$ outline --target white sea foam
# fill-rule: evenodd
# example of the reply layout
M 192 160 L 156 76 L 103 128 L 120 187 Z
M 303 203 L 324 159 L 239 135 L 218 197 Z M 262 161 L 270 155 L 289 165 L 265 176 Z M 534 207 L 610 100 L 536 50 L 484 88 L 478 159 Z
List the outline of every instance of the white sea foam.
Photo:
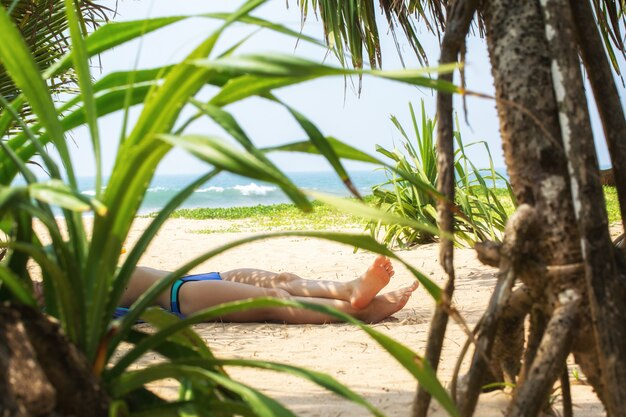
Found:
M 214 192 L 221 193 L 225 190 L 224 189 L 223 187 L 215 186 L 211 186 L 197 190 L 194 192 L 199 193 Z
M 154 187 L 152 187 L 147 190 L 147 192 L 157 192 L 166 191 L 170 191 L 170 188 L 166 187 L 158 186 Z
M 265 195 L 269 192 L 272 192 L 276 190 L 276 187 L 258 185 L 254 183 L 251 183 L 247 185 L 237 185 L 232 188 L 238 191 L 245 196 L 252 195 Z

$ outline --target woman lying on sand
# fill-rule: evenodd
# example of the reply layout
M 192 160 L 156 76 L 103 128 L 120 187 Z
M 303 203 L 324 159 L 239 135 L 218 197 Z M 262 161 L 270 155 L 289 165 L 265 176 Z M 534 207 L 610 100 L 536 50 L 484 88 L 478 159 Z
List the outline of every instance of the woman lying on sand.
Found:
M 417 281 L 413 285 L 381 295 L 378 294 L 389 282 L 394 273 L 390 260 L 383 256 L 378 256 L 365 272 L 357 279 L 347 282 L 308 280 L 291 273 L 278 273 L 255 269 L 239 269 L 218 273 L 191 275 L 178 280 L 172 286 L 170 291 L 163 292 L 156 300 L 156 304 L 169 311 L 184 316 L 212 306 L 227 302 L 264 297 L 276 297 L 330 306 L 365 322 L 372 323 L 379 322 L 403 308 L 418 285 Z M 225 315 L 220 320 L 232 322 L 280 322 L 292 324 L 319 324 L 339 321 L 335 318 L 321 313 L 303 309 L 280 307 L 254 309 Z M 135 271 L 121 300 L 121 307 L 128 307 L 154 283 L 168 274 L 168 272 L 139 266 Z
M 223 303 L 265 297 L 274 297 L 330 306 L 367 323 L 376 323 L 390 316 L 404 307 L 412 294 L 419 287 L 417 281 L 412 285 L 380 295 L 379 292 L 387 285 L 394 274 L 393 267 L 389 259 L 383 256 L 378 256 L 366 271 L 357 279 L 347 282 L 341 282 L 304 279 L 292 273 L 278 273 L 255 269 L 237 269 L 220 273 L 213 272 L 205 274 L 189 275 L 175 281 L 170 290 L 162 292 L 156 300 L 155 304 L 179 316 L 185 316 L 206 308 Z M 223 316 L 220 320 L 232 322 L 279 322 L 293 324 L 320 324 L 340 321 L 334 317 L 304 309 L 281 307 L 269 307 L 252 309 Z M 130 306 L 157 281 L 165 277 L 170 272 L 144 267 L 138 267 L 133 274 L 123 295 L 120 303 L 123 310 Z M 41 282 L 33 282 L 36 295 L 40 305 L 43 305 L 43 290 Z M 125 311 L 118 311 L 116 315 L 123 315 Z

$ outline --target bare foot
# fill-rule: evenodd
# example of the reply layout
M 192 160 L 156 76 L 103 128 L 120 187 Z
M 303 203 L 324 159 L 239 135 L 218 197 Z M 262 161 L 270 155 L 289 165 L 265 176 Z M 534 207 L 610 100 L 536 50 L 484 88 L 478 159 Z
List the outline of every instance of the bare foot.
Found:
M 363 309 L 370 303 L 379 292 L 383 288 L 389 283 L 390 279 L 394 274 L 393 267 L 390 260 L 386 257 L 381 255 L 375 259 L 373 263 L 361 277 L 353 281 L 354 288 L 350 299 L 351 306 L 356 309 Z
M 359 319 L 367 323 L 376 323 L 390 316 L 404 307 L 413 293 L 418 288 L 419 284 L 416 280 L 415 283 L 409 286 L 384 294 L 375 297 L 365 309 L 359 311 L 355 316 Z

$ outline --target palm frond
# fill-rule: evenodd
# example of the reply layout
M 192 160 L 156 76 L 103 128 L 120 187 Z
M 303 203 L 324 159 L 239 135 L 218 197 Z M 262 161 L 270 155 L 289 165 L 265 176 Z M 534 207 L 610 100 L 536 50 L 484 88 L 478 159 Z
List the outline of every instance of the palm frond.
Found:
M 374 0 L 299 0 L 303 24 L 310 14 L 309 9 L 313 9 L 315 15 L 323 24 L 326 42 L 330 49 L 335 53 L 342 65 L 346 65 L 346 57 L 350 57 L 350 64 L 357 69 L 363 68 L 364 52 L 372 68 L 382 67 L 382 55 L 380 46 L 379 29 L 376 19 L 376 6 Z M 403 63 L 403 53 L 397 33 L 399 29 L 421 64 L 428 64 L 428 58 L 420 40 L 421 33 L 417 28 L 420 23 L 431 33 L 441 38 L 441 33 L 445 31 L 447 0 L 379 0 L 379 7 L 387 22 L 387 29 L 391 31 L 400 59 Z M 606 52 L 617 74 L 621 76 L 617 54 L 626 57 L 623 31 L 626 26 L 625 4 L 624 0 L 589 0 L 593 6 L 597 26 L 604 40 Z M 480 13 L 476 25 L 477 30 L 471 30 L 480 36 L 484 35 L 484 26 Z
M 351 64 L 356 68 L 362 68 L 364 59 L 363 54 L 365 50 L 369 64 L 373 68 L 380 68 L 382 64 L 382 58 L 378 25 L 376 20 L 377 8 L 374 0 L 299 0 L 303 23 L 309 15 L 309 8 L 312 8 L 323 24 L 327 44 L 334 52 L 342 64 L 346 65 L 346 56 L 350 56 Z M 428 60 L 424 49 L 419 39 L 417 26 L 422 20 L 429 31 L 439 36 L 445 27 L 445 8 L 448 0 L 380 0 L 380 8 L 386 19 L 395 41 L 398 52 L 402 58 L 400 43 L 396 35 L 398 27 L 403 33 L 421 64 L 427 64 Z
M 68 26 L 63 0 L 0 0 L 0 6 L 10 11 L 11 18 L 22 34 L 39 68 L 43 70 L 49 67 L 70 49 Z M 83 0 L 77 2 L 80 7 L 79 15 L 81 27 L 84 32 L 94 28 L 101 22 L 108 20 L 108 16 L 114 11 L 102 5 Z M 75 91 L 75 76 L 71 70 L 47 81 L 53 93 L 57 94 Z M 13 101 L 20 93 L 0 61 L 0 94 L 9 102 Z M 24 117 L 30 114 L 29 110 L 25 109 Z
M 606 53 L 613 66 L 616 73 L 621 76 L 619 65 L 616 54 L 616 51 L 621 54 L 622 58 L 626 58 L 626 51 L 622 31 L 626 24 L 626 16 L 624 13 L 625 2 L 622 0 L 618 1 L 614 0 L 590 0 L 593 6 L 596 22 L 599 30 L 604 41 Z

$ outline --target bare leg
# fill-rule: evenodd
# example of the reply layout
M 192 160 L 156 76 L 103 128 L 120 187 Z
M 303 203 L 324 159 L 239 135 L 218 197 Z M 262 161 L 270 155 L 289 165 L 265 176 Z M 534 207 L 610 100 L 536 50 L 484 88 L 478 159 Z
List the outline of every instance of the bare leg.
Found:
M 378 293 L 381 289 L 385 287 L 394 274 L 393 267 L 389 259 L 383 256 L 378 256 L 361 277 L 348 282 L 304 279 L 292 273 L 278 273 L 257 269 L 237 269 L 221 273 L 223 280 L 252 285 L 263 288 L 280 289 L 287 291 L 292 296 L 327 298 L 346 301 L 350 302 L 351 306 L 357 309 L 365 308 Z
M 156 282 L 168 275 L 168 272 L 147 267 L 137 267 L 134 272 L 120 300 L 119 305 L 122 307 L 129 307 L 133 303 Z M 169 301 L 169 288 L 159 295 L 155 303 L 166 309 L 170 310 Z
M 393 314 L 403 308 L 416 288 L 417 284 L 395 291 L 375 297 L 368 306 L 362 309 L 354 309 L 348 301 L 324 298 L 292 296 L 284 290 L 259 287 L 235 282 L 221 281 L 203 281 L 199 282 L 188 282 L 180 288 L 181 309 L 183 314 L 187 315 L 206 308 L 226 302 L 242 300 L 268 296 L 295 300 L 333 307 L 366 322 L 377 322 Z M 293 324 L 318 324 L 336 322 L 336 318 L 320 313 L 303 309 L 284 307 L 272 307 L 255 309 L 229 314 L 219 318 L 225 321 L 240 322 L 265 322 L 269 321 Z

